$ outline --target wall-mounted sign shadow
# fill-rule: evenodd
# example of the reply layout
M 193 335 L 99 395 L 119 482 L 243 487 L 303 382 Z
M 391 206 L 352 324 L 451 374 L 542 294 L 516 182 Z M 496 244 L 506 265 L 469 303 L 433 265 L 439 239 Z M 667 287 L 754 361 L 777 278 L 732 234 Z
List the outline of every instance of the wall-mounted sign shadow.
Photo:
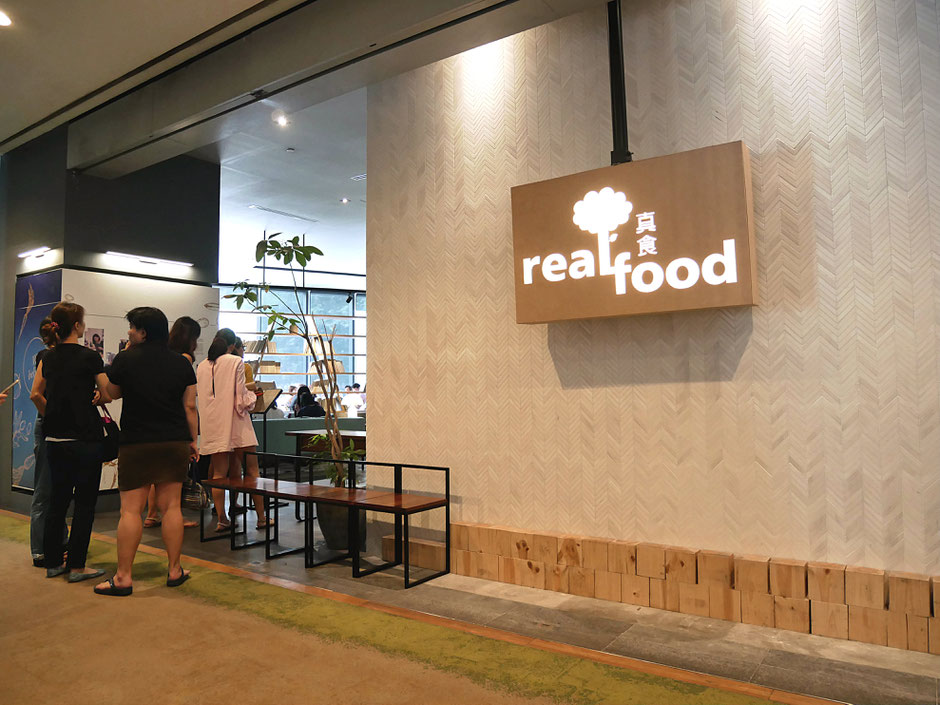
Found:
M 595 389 L 653 384 L 728 381 L 734 378 L 753 331 L 753 308 L 741 307 L 632 317 L 560 322 L 548 324 L 548 346 L 562 389 Z

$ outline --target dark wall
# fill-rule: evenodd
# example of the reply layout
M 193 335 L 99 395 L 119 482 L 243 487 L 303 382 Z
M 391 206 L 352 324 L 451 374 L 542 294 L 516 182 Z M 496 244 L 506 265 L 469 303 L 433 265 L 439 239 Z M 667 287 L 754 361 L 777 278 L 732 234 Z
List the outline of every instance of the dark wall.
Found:
M 65 263 L 72 266 L 101 267 L 98 254 L 111 250 L 181 261 L 191 262 L 195 265 L 189 278 L 195 281 L 215 282 L 218 275 L 220 169 L 218 165 L 185 156 L 181 156 L 114 180 L 82 175 L 70 176 L 68 184 Z
M 0 243 L 3 252 L 2 279 L 0 283 L 0 388 L 6 387 L 13 377 L 13 344 L 15 275 L 19 264 L 18 253 L 43 245 L 61 249 L 64 243 L 67 178 L 66 164 L 67 128 L 63 126 L 0 157 Z M 10 488 L 12 420 L 12 404 L 8 403 L 0 408 L 0 505 L 25 512 L 29 505 L 30 496 L 12 492 Z

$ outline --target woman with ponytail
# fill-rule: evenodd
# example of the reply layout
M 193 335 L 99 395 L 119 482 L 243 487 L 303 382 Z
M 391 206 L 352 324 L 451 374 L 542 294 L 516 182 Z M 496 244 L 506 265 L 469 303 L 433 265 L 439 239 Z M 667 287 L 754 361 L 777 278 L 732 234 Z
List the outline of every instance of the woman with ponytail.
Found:
M 232 352 L 237 339 L 234 332 L 224 327 L 218 333 L 209 348 L 207 358 L 198 365 L 196 374 L 200 425 L 200 454 L 211 456 L 210 471 L 213 480 L 228 477 L 237 478 L 241 476 L 241 465 L 245 452 L 256 450 L 257 440 L 250 417 L 250 411 L 255 405 L 256 395 L 247 388 L 243 360 Z M 231 524 L 225 509 L 224 490 L 213 489 L 212 494 L 218 517 L 217 532 L 229 531 Z M 258 528 L 265 528 L 263 499 L 255 494 L 253 498 L 258 516 Z M 246 476 L 258 477 L 257 457 L 253 455 L 246 458 Z
M 107 393 L 108 377 L 104 374 L 102 356 L 78 343 L 85 331 L 84 310 L 80 305 L 63 302 L 52 309 L 48 331 L 56 346 L 46 352 L 39 363 L 30 397 L 42 417 L 51 481 L 51 500 L 44 524 L 44 556 L 47 578 L 69 573 L 68 582 L 77 582 L 102 575 L 104 571 L 86 569 L 85 564 L 94 519 L 101 474 L 103 432 L 99 414 L 93 403 L 96 386 L 100 404 L 111 400 Z M 73 518 L 68 538 L 68 562 L 64 562 L 62 530 L 69 505 L 74 501 Z

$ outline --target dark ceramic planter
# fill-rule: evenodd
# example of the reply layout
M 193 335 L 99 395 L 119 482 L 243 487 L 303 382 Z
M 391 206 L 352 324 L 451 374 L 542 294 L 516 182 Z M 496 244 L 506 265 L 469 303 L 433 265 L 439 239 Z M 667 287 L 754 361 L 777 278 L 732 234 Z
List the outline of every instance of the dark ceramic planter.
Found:
M 320 503 L 317 507 L 317 517 L 320 528 L 328 548 L 338 551 L 346 551 L 349 541 L 348 534 L 348 514 L 349 510 L 345 507 Z M 365 551 L 366 545 L 366 519 L 364 511 L 359 511 L 359 519 L 360 551 Z

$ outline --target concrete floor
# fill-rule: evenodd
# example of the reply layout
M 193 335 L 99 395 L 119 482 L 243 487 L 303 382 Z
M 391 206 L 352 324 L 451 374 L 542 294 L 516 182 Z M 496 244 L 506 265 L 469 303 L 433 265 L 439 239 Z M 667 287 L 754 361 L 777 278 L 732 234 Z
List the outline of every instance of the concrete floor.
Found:
M 301 554 L 265 561 L 263 547 L 230 552 L 228 541 L 199 543 L 198 529 L 188 529 L 183 553 L 383 603 L 532 636 L 779 689 L 863 705 L 916 704 L 940 705 L 940 656 L 930 655 L 686 615 L 452 575 L 448 575 L 405 591 L 400 568 L 353 580 L 349 560 L 305 570 Z M 302 546 L 302 525 L 295 522 L 292 507 L 279 510 L 282 546 Z M 97 515 L 95 531 L 114 536 L 118 513 L 108 512 Z M 159 529 L 144 529 L 144 543 L 161 547 Z M 262 538 L 262 532 L 254 532 L 254 513 L 249 514 L 249 534 Z

